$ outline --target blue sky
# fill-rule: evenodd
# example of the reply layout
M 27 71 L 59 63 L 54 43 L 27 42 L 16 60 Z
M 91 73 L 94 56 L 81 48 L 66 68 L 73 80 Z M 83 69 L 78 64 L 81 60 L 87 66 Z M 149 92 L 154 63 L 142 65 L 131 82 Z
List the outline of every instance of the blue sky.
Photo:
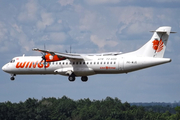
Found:
M 173 59 L 171 63 L 166 64 L 126 74 L 106 75 L 100 75 L 90 76 L 88 82 L 85 83 L 81 82 L 80 78 L 77 78 L 75 82 L 69 82 L 66 76 L 54 75 L 34 75 L 16 76 L 16 81 L 10 81 L 10 76 L 1 70 L 0 73 L 1 77 L 0 84 L 0 102 L 9 101 L 15 102 L 24 101 L 30 97 L 40 99 L 43 97 L 54 97 L 59 98 L 64 95 L 75 100 L 80 99 L 87 98 L 99 100 L 104 99 L 108 96 L 113 97 L 117 97 L 124 102 L 169 102 L 180 101 L 180 53 L 179 55 L 180 47 L 180 18 L 179 14 L 180 10 L 180 0 L 159 0 L 145 1 L 123 0 L 40 0 L 20 0 L 16 1 L 8 0 L 0 0 L 0 49 L 1 59 L 0 66 L 2 66 L 16 56 L 20 56 L 24 54 L 29 56 L 36 55 L 40 55 L 40 53 L 31 51 L 33 47 L 43 48 L 45 43 L 47 49 L 63 52 L 69 50 L 70 44 L 72 47 L 72 52 L 81 53 L 87 53 L 110 52 L 114 51 L 127 52 L 138 49 L 150 39 L 153 34 L 148 31 L 155 30 L 161 26 L 172 26 L 172 31 L 176 31 L 178 33 L 170 35 L 165 55 L 165 57 Z

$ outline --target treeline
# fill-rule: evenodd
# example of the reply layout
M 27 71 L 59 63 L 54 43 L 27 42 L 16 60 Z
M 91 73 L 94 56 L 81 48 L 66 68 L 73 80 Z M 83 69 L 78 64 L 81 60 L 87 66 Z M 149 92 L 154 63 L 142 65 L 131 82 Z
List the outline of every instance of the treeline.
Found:
M 130 103 L 131 107 L 132 105 L 139 106 L 143 106 L 144 107 L 146 111 L 152 111 L 156 112 L 163 113 L 167 111 L 168 111 L 173 114 L 177 113 L 176 112 L 174 108 L 178 106 L 180 106 L 180 102 L 168 103 L 153 102 L 151 103 Z
M 95 120 L 148 120 L 179 120 L 180 118 L 180 106 L 175 108 L 176 112 L 177 113 L 173 114 L 168 111 L 164 112 L 155 112 L 152 110 L 145 110 L 145 108 L 141 106 L 130 105 L 128 102 L 123 103 L 117 98 L 112 99 L 114 98 L 107 97 L 106 99 L 102 100 L 95 100 L 91 101 L 90 99 L 81 99 L 76 101 L 69 98 L 65 96 L 61 97 L 63 98 L 43 98 L 40 100 L 32 98 L 27 99 L 25 102 L 13 103 L 10 102 L 0 103 L 0 120 L 31 120 L 29 119 L 36 120 L 88 120 L 86 119 Z
M 178 102 L 175 101 L 174 103 L 168 103 L 162 102 L 158 102 L 144 103 L 140 102 L 138 103 L 130 103 L 131 105 L 142 106 L 161 106 L 165 107 L 168 106 L 174 108 L 178 106 L 180 106 L 180 101 Z

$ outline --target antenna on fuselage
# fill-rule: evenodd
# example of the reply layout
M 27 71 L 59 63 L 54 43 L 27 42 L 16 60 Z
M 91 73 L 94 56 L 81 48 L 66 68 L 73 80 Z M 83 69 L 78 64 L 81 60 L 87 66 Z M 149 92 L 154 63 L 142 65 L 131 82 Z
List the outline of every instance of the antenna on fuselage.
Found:
M 70 46 L 70 54 L 71 52 L 71 44 Z

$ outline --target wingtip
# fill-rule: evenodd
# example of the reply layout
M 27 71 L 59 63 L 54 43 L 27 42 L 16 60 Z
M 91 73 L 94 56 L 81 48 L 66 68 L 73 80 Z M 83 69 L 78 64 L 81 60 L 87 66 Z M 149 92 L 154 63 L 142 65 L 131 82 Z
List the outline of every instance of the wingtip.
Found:
M 178 33 L 176 32 L 169 32 L 172 33 Z
M 34 51 L 38 51 L 40 49 L 36 48 L 31 49 Z

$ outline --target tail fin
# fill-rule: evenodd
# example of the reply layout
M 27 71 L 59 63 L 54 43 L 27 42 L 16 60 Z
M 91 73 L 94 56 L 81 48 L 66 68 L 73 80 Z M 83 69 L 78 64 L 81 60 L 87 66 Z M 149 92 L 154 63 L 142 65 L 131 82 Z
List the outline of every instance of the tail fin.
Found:
M 161 58 L 165 55 L 164 54 L 166 47 L 169 36 L 170 33 L 174 33 L 175 32 L 171 32 L 171 27 L 167 26 L 162 26 L 164 27 L 160 27 L 156 30 L 154 31 L 150 31 L 155 33 L 153 35 L 152 37 L 146 44 L 136 51 L 134 53 L 139 56 L 150 57 Z

